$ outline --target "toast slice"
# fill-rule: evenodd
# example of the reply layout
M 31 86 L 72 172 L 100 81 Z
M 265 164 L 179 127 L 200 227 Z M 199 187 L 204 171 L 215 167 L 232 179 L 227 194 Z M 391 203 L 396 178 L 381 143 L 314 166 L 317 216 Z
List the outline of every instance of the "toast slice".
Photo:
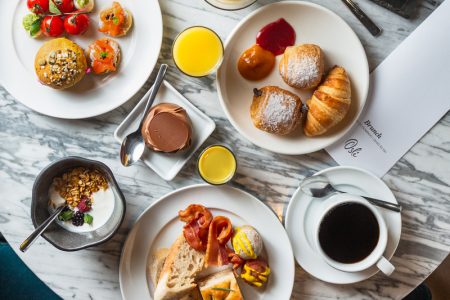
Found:
M 242 300 L 244 299 L 239 287 L 236 279 L 231 269 L 227 269 L 217 273 L 213 274 L 198 282 L 199 289 L 203 300 Z
M 179 299 L 188 294 L 197 287 L 195 281 L 198 273 L 204 269 L 205 263 L 205 253 L 197 251 L 190 246 L 182 234 L 177 239 L 171 247 L 166 259 L 160 275 L 158 281 L 154 295 L 154 300 L 160 300 Z
M 166 259 L 169 253 L 169 248 L 160 248 L 155 251 L 151 256 L 151 260 L 149 265 L 149 269 L 150 279 L 152 283 L 154 288 L 156 288 L 160 275 L 164 265 Z

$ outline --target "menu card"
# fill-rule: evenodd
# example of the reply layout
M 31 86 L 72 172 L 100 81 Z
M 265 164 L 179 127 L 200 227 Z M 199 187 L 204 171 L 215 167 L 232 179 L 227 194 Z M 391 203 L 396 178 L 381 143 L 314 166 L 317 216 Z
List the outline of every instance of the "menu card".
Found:
M 365 108 L 360 117 L 353 127 L 340 141 L 325 149 L 339 164 L 360 167 L 366 169 L 381 177 L 450 109 L 450 0 L 445 1 L 370 74 L 370 89 Z

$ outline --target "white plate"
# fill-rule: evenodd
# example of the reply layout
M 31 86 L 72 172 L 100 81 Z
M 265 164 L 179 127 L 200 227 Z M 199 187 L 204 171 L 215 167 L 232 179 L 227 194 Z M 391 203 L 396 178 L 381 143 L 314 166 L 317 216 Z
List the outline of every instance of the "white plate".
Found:
M 144 163 L 156 172 L 159 176 L 168 181 L 172 180 L 200 146 L 202 145 L 215 129 L 215 125 L 214 121 L 192 104 L 171 85 L 165 80 L 160 88 L 154 101 L 154 105 L 163 102 L 167 102 L 176 104 L 184 108 L 189 116 L 192 124 L 192 141 L 191 145 L 188 149 L 174 153 L 168 153 L 154 152 L 146 148 L 142 158 Z M 149 92 L 143 98 L 117 128 L 114 133 L 115 138 L 120 144 L 126 136 L 137 129 L 141 120 Z
M 256 145 L 274 152 L 293 155 L 313 152 L 324 148 L 335 142 L 349 130 L 356 120 L 363 108 L 366 100 L 369 84 L 369 69 L 366 55 L 359 39 L 349 26 L 336 14 L 327 9 L 315 4 L 299 1 L 291 2 L 287 1 L 267 5 L 255 11 L 242 20 L 231 33 L 226 42 L 224 60 L 217 74 L 217 88 L 221 104 L 230 122 L 243 136 Z M 274 69 L 270 75 L 264 79 L 256 82 L 245 80 L 239 73 L 237 69 L 237 61 L 243 51 L 254 44 L 258 31 L 265 25 L 280 18 L 285 18 L 294 28 L 297 35 L 296 44 L 311 43 L 319 45 L 325 53 L 327 69 L 337 64 L 343 66 L 349 74 L 352 84 L 352 105 L 346 118 L 335 128 L 323 136 L 311 138 L 303 136 L 301 127 L 295 134 L 287 136 L 280 136 L 264 132 L 254 127 L 250 117 L 250 106 L 253 95 L 252 88 L 270 85 L 276 85 L 293 92 L 300 96 L 303 102 L 311 96 L 312 91 L 302 91 L 289 87 L 281 78 L 278 72 L 278 63 L 281 57 L 277 56 L 277 62 Z
M 2 45 L 0 49 L 0 82 L 16 99 L 37 112 L 54 117 L 73 119 L 87 118 L 105 113 L 121 105 L 131 98 L 145 83 L 156 63 L 159 54 L 162 38 L 162 19 L 158 1 L 154 0 L 139 1 L 121 0 L 120 3 L 133 14 L 133 27 L 125 37 L 113 38 L 119 42 L 122 52 L 122 59 L 118 71 L 113 74 L 105 76 L 87 74 L 83 80 L 70 89 L 60 91 L 44 86 L 38 82 L 34 69 L 34 61 L 35 55 L 42 44 L 52 38 L 42 37 L 36 39 L 30 38 L 22 27 L 22 17 L 28 13 L 25 0 L 15 1 L 1 1 L 0 2 L 0 35 L 2 39 Z M 95 5 L 95 11 L 89 14 L 90 20 L 89 30 L 83 36 L 66 36 L 85 49 L 94 40 L 106 36 L 97 31 L 100 10 L 110 6 L 113 1 L 96 0 Z
M 342 271 L 335 269 L 326 263 L 312 247 L 312 225 L 314 218 L 318 217 L 319 211 L 321 207 L 319 199 L 314 200 L 297 189 L 289 203 L 286 214 L 285 226 L 293 246 L 294 253 L 296 260 L 301 267 L 313 276 L 324 281 L 336 284 L 346 284 L 355 283 L 367 279 L 375 274 L 379 271 L 376 267 L 372 267 L 364 271 L 351 273 Z M 376 176 L 362 169 L 351 167 L 333 167 L 321 171 L 315 174 L 321 174 L 327 176 L 331 183 L 343 191 L 359 195 L 369 196 L 393 203 L 398 203 L 390 189 Z M 377 207 L 384 218 L 388 229 L 388 241 L 386 250 L 384 255 L 388 260 L 392 257 L 398 245 L 401 234 L 401 214 L 396 212 Z
M 230 218 L 231 222 L 236 226 L 247 224 L 254 226 L 262 236 L 272 274 L 264 291 L 260 291 L 239 281 L 245 299 L 257 300 L 266 299 L 286 300 L 290 298 L 294 282 L 295 266 L 291 246 L 285 230 L 277 217 L 268 207 L 255 197 L 241 190 L 227 186 L 194 185 L 174 191 L 163 197 L 151 205 L 138 219 L 129 234 L 123 248 L 119 268 L 119 279 L 123 299 L 128 300 L 136 299 L 143 300 L 153 299 L 149 289 L 149 281 L 146 270 L 148 255 L 152 249 L 169 246 L 182 232 L 182 222 L 178 221 L 177 216 L 178 211 L 185 208 L 190 204 L 197 203 L 210 208 L 213 215 L 224 215 Z

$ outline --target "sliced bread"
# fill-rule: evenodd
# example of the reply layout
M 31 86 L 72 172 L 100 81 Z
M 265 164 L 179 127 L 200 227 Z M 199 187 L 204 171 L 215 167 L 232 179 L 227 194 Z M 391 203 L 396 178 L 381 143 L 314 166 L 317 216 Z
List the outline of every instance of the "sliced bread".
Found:
M 179 299 L 188 294 L 196 287 L 195 281 L 198 273 L 204 269 L 205 261 L 205 254 L 194 249 L 189 245 L 183 235 L 180 235 L 171 247 L 168 255 L 166 259 L 158 281 L 154 295 L 154 300 L 160 300 Z

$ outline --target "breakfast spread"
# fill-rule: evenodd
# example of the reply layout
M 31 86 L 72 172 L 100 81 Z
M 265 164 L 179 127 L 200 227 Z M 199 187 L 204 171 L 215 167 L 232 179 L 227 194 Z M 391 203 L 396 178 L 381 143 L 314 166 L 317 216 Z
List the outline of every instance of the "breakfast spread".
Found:
M 170 153 L 180 151 L 186 149 L 191 145 L 192 125 L 188 115 L 185 109 L 178 105 L 170 103 L 161 103 L 151 108 L 143 123 L 141 133 L 147 147 L 154 151 Z
M 112 7 L 105 9 L 100 12 L 99 31 L 104 33 L 113 37 L 118 37 L 126 35 L 132 26 L 133 20 L 132 15 L 130 11 L 125 9 L 117 2 L 113 2 Z
M 83 50 L 75 43 L 65 38 L 57 38 L 44 43 L 36 54 L 34 66 L 35 67 L 35 71 L 41 83 L 56 89 L 65 89 L 71 87 L 81 80 L 84 76 L 87 65 Z
M 154 300 L 177 299 L 243 299 L 236 277 L 253 286 L 260 287 L 266 283 L 270 274 L 270 269 L 265 261 L 261 257 L 263 247 L 262 238 L 253 227 L 247 225 L 234 229 L 229 218 L 222 216 L 213 216 L 209 209 L 200 204 L 191 204 L 185 210 L 181 210 L 178 214 L 180 221 L 184 222 L 183 232 L 172 245 L 169 250 L 160 249 L 150 256 L 150 278 L 155 286 Z M 232 269 L 228 268 L 203 278 L 201 274 L 206 270 L 219 266 L 225 266 L 232 264 Z M 228 246 L 231 239 L 233 250 Z
M 208 28 L 200 26 L 188 28 L 179 34 L 175 40 L 173 46 L 172 53 L 175 64 L 182 72 L 190 76 L 197 77 L 207 76 L 216 70 L 222 61 L 223 55 L 223 46 L 219 37 L 215 32 Z
M 218 145 L 214 145 L 207 148 L 202 152 L 198 161 L 198 170 L 200 175 L 205 181 L 209 183 L 218 185 L 223 184 L 231 180 L 235 173 L 237 165 L 235 156 L 230 149 L 224 146 Z
M 333 67 L 322 83 L 325 71 L 325 59 L 324 54 L 320 46 L 313 44 L 304 44 L 294 45 L 296 37 L 294 29 L 285 19 L 281 18 L 268 24 L 261 29 L 256 38 L 256 44 L 242 53 L 237 64 L 238 70 L 242 77 L 252 81 L 261 80 L 270 74 L 275 63 L 275 56 L 282 55 L 279 64 L 279 73 L 284 82 L 291 87 L 299 89 L 315 89 L 312 96 L 303 107 L 300 97 L 289 91 L 277 86 L 267 86 L 253 89 L 254 94 L 250 109 L 250 116 L 255 127 L 266 132 L 279 135 L 286 135 L 295 131 L 302 122 L 302 110 L 306 112 L 306 123 L 304 127 L 305 136 L 311 137 L 321 135 L 342 121 L 350 108 L 351 100 L 351 93 L 350 80 L 345 70 L 341 67 Z
M 311 98 L 307 100 L 308 110 L 306 117 L 306 122 L 304 128 L 304 132 L 306 136 L 317 136 L 325 133 L 331 128 L 340 122 L 346 116 L 351 104 L 351 89 L 350 80 L 344 68 L 335 65 L 329 72 L 322 83 L 314 92 Z
M 267 76 L 272 70 L 275 64 L 275 56 L 269 51 L 256 44 L 251 47 L 243 52 L 238 61 L 238 69 L 240 73 L 245 79 L 250 80 L 259 80 Z
M 81 167 L 77 167 L 63 174 L 59 177 L 54 178 L 49 190 L 49 210 L 54 210 L 60 206 L 67 205 L 58 217 L 58 224 L 69 231 L 80 232 L 90 231 L 98 229 L 106 223 L 111 215 L 114 208 L 114 195 L 106 179 L 99 171 L 88 169 Z
M 121 56 L 121 52 L 119 44 L 115 41 L 111 39 L 107 38 L 103 38 L 95 41 L 91 44 L 89 46 L 86 52 L 86 56 L 90 67 L 95 74 L 104 74 L 116 71 L 119 64 Z
M 317 87 L 321 81 L 323 76 L 325 65 L 324 60 L 324 56 L 320 47 L 312 44 L 302 44 L 302 45 L 287 47 L 283 55 L 279 64 L 279 71 L 282 78 L 287 84 L 295 88 L 304 89 L 309 89 Z
M 300 124 L 302 112 L 302 101 L 298 96 L 288 91 L 275 86 L 267 86 L 260 89 L 254 89 L 254 95 L 250 110 L 251 118 L 255 127 L 270 133 L 285 135 L 294 131 L 298 126 Z

